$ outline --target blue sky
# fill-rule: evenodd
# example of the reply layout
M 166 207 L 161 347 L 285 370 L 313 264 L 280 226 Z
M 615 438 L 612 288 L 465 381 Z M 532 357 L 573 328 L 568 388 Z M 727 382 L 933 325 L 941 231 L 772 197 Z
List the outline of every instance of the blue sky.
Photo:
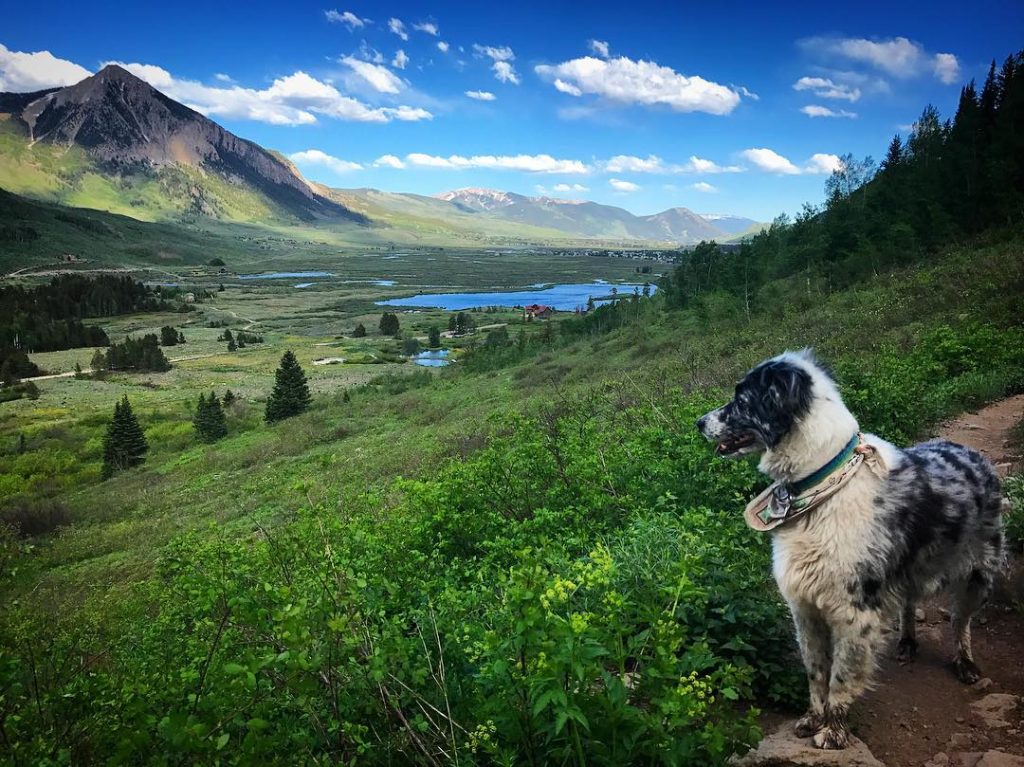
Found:
M 49 3 L 44 24 L 32 4 L 7 4 L 0 34 L 0 90 L 29 90 L 72 82 L 110 61 L 124 63 L 164 92 L 198 109 L 236 133 L 292 157 L 308 177 L 337 187 L 366 187 L 431 194 L 468 185 L 590 199 L 646 214 L 679 205 L 701 212 L 727 212 L 763 220 L 821 199 L 825 175 L 843 152 L 880 157 L 894 132 L 905 132 L 927 102 L 951 116 L 963 81 L 983 78 L 993 57 L 1000 59 L 1020 46 L 1024 4 L 1014 0 L 968 11 L 963 3 L 896 4 L 574 3 L 511 3 L 310 2 L 229 4 Z

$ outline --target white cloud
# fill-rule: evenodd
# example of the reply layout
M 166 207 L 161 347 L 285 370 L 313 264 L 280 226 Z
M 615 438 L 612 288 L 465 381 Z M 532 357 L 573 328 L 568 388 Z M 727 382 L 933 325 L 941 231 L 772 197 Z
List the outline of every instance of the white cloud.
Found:
M 876 39 L 855 38 L 816 37 L 802 41 L 801 46 L 821 54 L 866 64 L 897 78 L 910 78 L 929 72 L 942 82 L 948 84 L 955 82 L 959 75 L 959 63 L 955 55 L 950 53 L 929 54 L 921 44 L 904 37 Z
M 234 81 L 232 77 L 224 73 L 215 73 L 214 78 L 221 82 L 229 83 L 233 83 Z
M 960 73 L 960 67 L 958 59 L 955 55 L 948 53 L 939 53 L 934 56 L 933 63 L 933 73 L 943 84 L 953 84 L 959 79 Z
M 819 117 L 838 118 L 857 118 L 857 114 L 846 110 L 834 110 L 828 107 L 819 105 L 806 105 L 799 110 L 804 114 L 813 118 Z
M 409 56 L 400 48 L 396 53 L 392 61 L 392 66 L 398 69 L 404 70 L 409 62 Z
M 336 10 L 328 10 L 324 12 L 327 20 L 331 22 L 344 24 L 351 30 L 364 27 L 368 23 L 370 23 L 371 19 L 364 19 L 349 11 L 340 12 Z
M 586 174 L 590 170 L 587 165 L 577 160 L 557 159 L 547 154 L 504 156 L 481 155 L 468 157 L 456 155 L 446 157 L 417 153 L 409 153 L 405 159 L 408 164 L 417 166 L 450 169 L 462 169 L 479 168 L 515 170 L 537 173 Z
M 610 54 L 609 42 L 591 39 L 588 44 L 592 52 L 605 59 L 609 58 Z
M 341 120 L 364 122 L 414 121 L 432 118 L 432 114 L 424 109 L 405 106 L 391 107 L 371 107 L 352 97 L 342 94 L 333 85 L 319 80 L 302 71 L 275 79 L 269 87 L 261 90 L 241 87 L 210 87 L 195 81 L 178 79 L 159 66 L 125 62 L 121 66 L 173 98 L 208 116 L 252 120 L 281 125 L 316 124 L 318 114 Z
M 584 192 L 589 191 L 589 188 L 579 183 L 570 184 L 564 183 L 560 183 L 553 186 L 553 191 L 565 193 L 570 192 Z
M 444 41 L 440 41 L 437 43 L 437 47 L 441 52 L 446 53 L 449 51 L 450 46 L 448 42 Z
M 718 191 L 718 188 L 709 183 L 701 181 L 690 185 L 690 188 L 703 193 L 714 193 Z
M 432 22 L 422 22 L 420 23 L 413 24 L 413 29 L 420 31 L 433 36 L 439 36 L 439 29 L 436 23 Z
M 360 60 L 350 56 L 346 56 L 339 61 L 347 66 L 375 90 L 381 93 L 392 94 L 397 94 L 404 88 L 404 84 L 400 78 L 384 66 Z
M 495 78 L 501 82 L 514 84 L 518 84 L 522 81 L 511 62 L 515 59 L 514 53 L 510 47 L 506 46 L 496 47 L 473 44 L 475 55 L 492 59 L 492 70 L 495 74 Z
M 817 97 L 841 100 L 847 100 L 855 103 L 861 96 L 860 89 L 836 82 L 826 78 L 805 76 L 801 78 L 793 85 L 793 89 L 799 91 L 812 90 Z
M 373 163 L 373 167 L 387 167 L 397 169 L 401 169 L 406 167 L 404 162 L 398 157 L 394 155 L 386 154 L 376 159 Z
M 805 169 L 805 173 L 816 174 L 830 174 L 834 171 L 842 168 L 842 163 L 839 157 L 833 154 L 820 153 L 816 153 L 811 156 Z
M 410 38 L 403 22 L 397 18 L 391 17 L 388 21 L 388 29 L 404 41 L 406 41 Z
M 789 160 L 783 156 L 770 149 L 764 148 L 752 148 L 742 151 L 741 155 L 760 169 L 768 172 L 793 175 L 801 173 L 800 169 Z
M 475 90 L 477 91 L 466 91 L 465 94 L 469 98 L 482 101 L 492 101 L 496 100 L 495 94 L 487 91 Z
M 743 86 L 737 86 L 733 85 L 732 87 L 743 96 L 755 101 L 759 101 L 761 96 L 751 91 L 747 88 Z
M 30 92 L 47 88 L 72 85 L 91 75 L 90 71 L 73 62 L 55 57 L 48 51 L 30 52 L 15 52 L 0 44 L 0 91 Z
M 339 174 L 356 170 L 360 170 L 364 167 L 361 164 L 341 159 L 325 153 L 320 150 L 314 149 L 307 150 L 293 153 L 288 157 L 294 162 L 301 165 L 322 165 Z
M 661 158 L 651 154 L 646 158 L 623 155 L 618 155 L 613 157 L 604 164 L 604 170 L 609 173 L 638 172 L 660 173 L 667 171 Z
M 646 106 L 665 105 L 678 112 L 692 112 L 697 111 L 720 115 L 729 114 L 740 102 L 740 94 L 735 90 L 697 76 L 687 76 L 650 61 L 636 61 L 623 57 L 607 60 L 587 56 L 552 65 L 537 65 L 534 70 L 543 78 L 552 81 L 559 90 L 574 95 L 591 94 L 620 104 L 638 104 Z
M 619 192 L 637 192 L 641 187 L 635 183 L 614 178 L 609 180 L 609 185 Z
M 742 172 L 744 169 L 738 166 L 721 166 L 712 161 L 695 156 L 691 156 L 686 163 L 675 168 L 676 172 L 684 173 L 707 174 L 730 173 Z

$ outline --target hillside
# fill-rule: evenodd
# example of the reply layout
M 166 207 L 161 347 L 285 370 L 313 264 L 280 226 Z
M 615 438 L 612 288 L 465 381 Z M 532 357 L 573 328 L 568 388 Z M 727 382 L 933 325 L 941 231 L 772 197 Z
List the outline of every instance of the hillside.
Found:
M 171 99 L 119 66 L 112 65 L 70 87 L 36 93 L 0 95 L 0 142 L 0 188 L 78 206 L 103 208 L 143 218 L 201 216 L 244 221 L 338 219 L 364 224 L 365 219 L 315 192 L 291 165 L 252 142 L 237 137 L 204 116 Z

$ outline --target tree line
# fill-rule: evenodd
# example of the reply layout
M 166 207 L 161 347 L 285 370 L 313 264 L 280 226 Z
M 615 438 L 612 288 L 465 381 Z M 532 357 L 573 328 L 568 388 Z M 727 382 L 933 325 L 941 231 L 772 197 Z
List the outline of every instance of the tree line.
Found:
M 943 121 L 935 107 L 927 106 L 906 139 L 895 135 L 881 164 L 869 157 L 859 160 L 847 154 L 827 181 L 824 206 L 806 205 L 793 220 L 783 215 L 749 241 L 730 248 L 706 241 L 680 255 L 678 267 L 659 283 L 668 309 L 720 305 L 725 310 L 749 315 L 752 309 L 832 292 L 892 267 L 919 261 L 947 243 L 962 241 L 993 228 L 1018 226 L 1024 218 L 1024 50 L 1008 57 L 999 68 L 994 61 L 980 92 L 973 81 L 962 88 L 955 117 Z

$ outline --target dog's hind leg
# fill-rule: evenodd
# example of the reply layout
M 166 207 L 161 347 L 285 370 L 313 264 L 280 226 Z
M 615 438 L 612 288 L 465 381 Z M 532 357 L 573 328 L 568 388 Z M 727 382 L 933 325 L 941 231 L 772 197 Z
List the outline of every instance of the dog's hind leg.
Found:
M 985 602 L 992 590 L 992 574 L 980 569 L 973 569 L 967 578 L 954 586 L 953 596 L 952 624 L 956 646 L 954 666 L 957 677 L 966 684 L 973 684 L 981 678 L 981 671 L 974 662 L 971 644 L 971 618 Z
M 832 623 L 833 636 L 832 663 L 828 697 L 823 716 L 823 727 L 813 738 L 814 745 L 823 749 L 842 749 L 847 746 L 851 737 L 848 722 L 848 712 L 853 702 L 870 685 L 881 637 L 881 615 L 879 610 L 860 608 L 851 605 L 837 623 Z
M 821 729 L 827 700 L 831 667 L 831 635 L 829 627 L 816 607 L 804 604 L 790 604 L 791 610 L 796 628 L 799 647 L 808 678 L 809 688 L 809 709 L 795 724 L 794 731 L 798 737 L 811 737 Z
M 916 638 L 916 625 L 915 610 L 916 604 L 913 598 L 908 596 L 904 602 L 901 613 L 900 625 L 901 637 L 897 646 L 897 661 L 902 664 L 913 660 L 919 647 Z

